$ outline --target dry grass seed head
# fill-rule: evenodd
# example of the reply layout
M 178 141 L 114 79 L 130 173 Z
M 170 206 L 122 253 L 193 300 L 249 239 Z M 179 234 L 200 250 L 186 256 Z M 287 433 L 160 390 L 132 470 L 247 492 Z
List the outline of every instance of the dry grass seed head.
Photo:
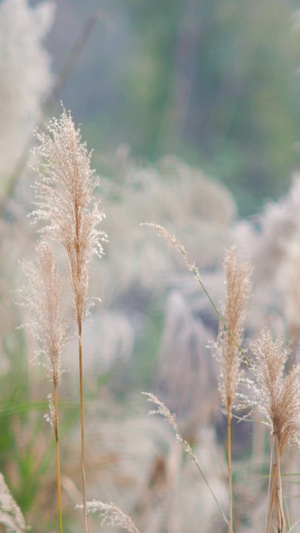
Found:
M 20 509 L 15 501 L 12 496 L 5 482 L 2 474 L 0 472 L 0 524 L 4 525 L 7 531 L 18 533 L 23 533 L 27 529 L 24 518 Z
M 32 316 L 32 320 L 30 324 L 33 333 L 40 343 L 40 353 L 45 354 L 49 362 L 47 367 L 48 375 L 56 388 L 59 384 L 61 376 L 61 362 L 60 358 L 62 350 L 69 336 L 67 325 L 63 319 L 63 314 L 61 302 L 62 298 L 62 289 L 58 274 L 57 267 L 50 248 L 46 242 L 42 242 L 36 247 L 37 254 L 37 258 L 35 262 L 24 262 L 22 266 L 28 282 L 27 288 L 23 290 L 24 301 L 30 310 Z
M 94 198 L 94 190 L 99 181 L 90 165 L 91 154 L 87 149 L 86 144 L 81 142 L 81 131 L 75 127 L 71 114 L 64 110 L 58 119 L 52 119 L 47 127 L 46 132 L 37 131 L 36 136 L 40 143 L 37 152 L 42 158 L 42 163 L 39 170 L 40 180 L 35 184 L 36 202 L 37 208 L 33 215 L 36 220 L 46 221 L 46 225 L 41 231 L 44 236 L 56 240 L 63 245 L 67 253 L 70 279 L 73 293 L 77 319 L 79 323 L 86 311 L 85 307 L 89 280 L 88 270 L 94 255 L 101 256 L 103 252 L 101 241 L 106 240 L 106 235 L 97 227 L 105 215 L 98 209 L 100 201 Z
M 219 383 L 219 388 L 223 404 L 227 414 L 231 413 L 239 382 L 242 376 L 241 365 L 242 356 L 238 347 L 243 342 L 245 319 L 246 317 L 245 308 L 249 298 L 251 290 L 251 283 L 250 279 L 252 270 L 248 262 L 238 263 L 237 250 L 234 245 L 230 250 L 227 251 L 224 263 L 226 292 L 225 303 L 223 311 L 224 319 L 228 329 L 225 328 L 224 323 L 220 320 L 217 344 L 217 350 L 221 373 Z
M 219 510 L 219 511 L 225 522 L 230 528 L 229 523 L 224 512 L 221 507 L 216 496 L 207 479 L 200 465 L 198 460 L 191 447 L 191 446 L 187 440 L 185 440 L 179 430 L 176 419 L 175 415 L 171 413 L 165 404 L 161 401 L 152 393 L 143 392 L 141 393 L 147 397 L 147 401 L 154 404 L 155 408 L 154 410 L 149 411 L 149 415 L 154 415 L 158 414 L 168 421 L 170 425 L 173 429 L 175 433 L 176 439 L 180 444 L 183 450 L 190 461 L 194 463 L 210 492 Z
M 87 502 L 87 507 L 90 513 L 94 513 L 98 512 L 101 517 L 101 526 L 111 526 L 115 527 L 118 526 L 132 533 L 139 533 L 139 531 L 130 517 L 123 512 L 120 508 L 113 503 L 106 503 L 99 501 L 92 500 L 94 501 Z
M 285 365 L 290 351 L 285 347 L 282 338 L 274 341 L 269 331 L 263 331 L 260 339 L 252 343 L 252 350 L 256 358 L 253 364 L 252 370 L 257 380 L 248 382 L 254 394 L 254 398 L 249 400 L 249 404 L 256 406 L 266 416 L 266 422 L 271 428 L 273 433 L 277 435 L 280 454 L 287 444 L 291 444 L 300 445 L 300 365 L 295 365 L 286 377 L 284 374 Z

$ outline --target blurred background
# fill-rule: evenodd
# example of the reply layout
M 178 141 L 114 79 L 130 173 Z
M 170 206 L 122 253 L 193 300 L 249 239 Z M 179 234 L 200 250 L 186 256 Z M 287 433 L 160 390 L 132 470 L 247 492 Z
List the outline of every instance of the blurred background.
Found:
M 53 428 L 43 419 L 50 387 L 43 368 L 31 365 L 37 343 L 28 330 L 16 327 L 31 320 L 26 309 L 16 306 L 16 291 L 25 283 L 18 260 L 33 259 L 38 236 L 27 215 L 34 209 L 32 185 L 37 178 L 32 130 L 61 112 L 60 100 L 81 127 L 82 138 L 93 151 L 92 164 L 101 178 L 98 194 L 107 217 L 102 226 L 110 238 L 103 259 L 93 261 L 90 276 L 90 295 L 101 298 L 84 326 L 84 350 L 89 498 L 115 502 L 132 516 L 142 533 L 197 533 L 224 532 L 216 504 L 191 463 L 185 460 L 168 425 L 156 417 L 147 417 L 147 403 L 140 390 L 155 392 L 177 416 L 179 427 L 192 446 L 222 507 L 227 509 L 226 452 L 226 429 L 218 391 L 219 367 L 214 355 L 219 320 L 177 251 L 139 223 L 148 221 L 163 225 L 185 245 L 215 303 L 221 307 L 224 296 L 223 252 L 235 241 L 241 259 L 248 258 L 253 266 L 253 296 L 249 307 L 245 346 L 265 325 L 291 342 L 291 362 L 297 361 L 300 326 L 300 183 L 299 179 L 300 119 L 300 4 L 292 0 L 162 0 L 155 2 L 136 0 L 61 0 L 57 1 L 1 0 L 0 5 L 0 240 L 0 333 L 0 469 L 34 533 L 58 531 Z M 244 422 L 234 425 L 235 532 L 260 532 L 267 495 L 269 459 L 269 434 L 261 425 Z M 73 508 L 81 499 L 78 369 L 75 338 L 62 357 L 65 372 L 60 389 L 60 409 L 64 520 L 64 533 L 82 531 L 80 512 Z M 59 267 L 65 286 L 66 316 L 72 326 L 74 321 L 64 255 L 57 250 Z M 285 488 L 292 521 L 300 518 L 293 492 Z M 285 468 L 298 473 L 298 455 L 289 455 Z M 91 532 L 99 531 L 99 518 L 91 519 Z
M 56 4 L 56 16 L 45 43 L 52 57 L 52 71 L 56 74 L 60 71 L 87 17 L 96 12 L 100 17 L 90 35 L 62 92 L 62 99 L 66 107 L 72 109 L 75 119 L 83 124 L 84 136 L 95 151 L 113 152 L 120 143 L 128 142 L 134 157 L 156 162 L 160 157 L 169 153 L 180 156 L 230 187 L 237 201 L 241 215 L 247 215 L 257 210 L 266 197 L 277 198 L 286 192 L 291 173 L 299 163 L 298 141 L 300 136 L 299 76 L 297 72 L 300 61 L 298 5 L 297 1 L 258 1 L 213 0 L 208 3 L 200 0 L 165 0 L 158 2 L 88 0 L 84 2 L 61 0 Z

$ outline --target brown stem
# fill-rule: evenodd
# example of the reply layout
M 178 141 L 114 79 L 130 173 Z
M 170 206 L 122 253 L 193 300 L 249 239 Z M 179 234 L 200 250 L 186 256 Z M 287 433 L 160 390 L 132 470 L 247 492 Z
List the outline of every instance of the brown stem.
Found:
M 63 532 L 62 519 L 62 515 L 61 492 L 61 487 L 60 464 L 59 442 L 58 427 L 58 420 L 57 397 L 57 387 L 53 384 L 53 392 L 54 414 L 54 429 L 55 435 L 56 451 L 57 473 L 57 486 L 58 500 L 59 522 L 59 532 L 61 533 Z
M 283 508 L 282 497 L 281 464 L 281 457 L 280 453 L 278 435 L 275 433 L 273 437 L 274 439 L 274 462 L 272 466 L 271 475 L 271 485 L 270 490 L 268 511 L 267 520 L 266 533 L 271 533 L 272 529 L 272 524 L 274 518 L 276 522 L 277 533 L 287 533 L 287 529 L 284 514 Z
M 232 533 L 233 529 L 233 498 L 232 475 L 232 469 L 231 454 L 232 456 L 231 449 L 231 412 L 227 413 L 227 450 L 228 468 L 228 472 L 229 494 L 229 514 L 228 533 Z
M 81 322 L 79 319 L 78 324 L 79 350 L 79 365 L 80 387 L 80 409 L 81 431 L 81 456 L 82 478 L 82 485 L 83 507 L 84 533 L 88 533 L 89 529 L 88 525 L 87 504 L 86 474 L 85 469 L 85 446 L 84 423 L 84 406 L 83 383 L 83 379 L 82 356 L 82 343 L 81 326 Z

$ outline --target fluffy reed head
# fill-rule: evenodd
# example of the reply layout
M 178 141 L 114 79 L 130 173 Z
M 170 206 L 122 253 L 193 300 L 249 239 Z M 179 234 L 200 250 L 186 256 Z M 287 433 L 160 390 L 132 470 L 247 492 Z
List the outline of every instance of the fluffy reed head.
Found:
M 5 482 L 2 474 L 0 472 L 0 523 L 5 527 L 5 531 L 9 531 L 17 533 L 24 533 L 27 529 L 24 518 L 20 509 L 11 494 Z
M 37 247 L 37 258 L 35 262 L 23 262 L 22 267 L 28 281 L 28 286 L 23 290 L 23 294 L 25 303 L 30 309 L 32 316 L 32 320 L 30 324 L 34 334 L 40 343 L 40 353 L 45 354 L 49 363 L 47 366 L 48 375 L 56 388 L 59 384 L 61 376 L 61 365 L 60 356 L 63 348 L 68 338 L 68 332 L 67 325 L 64 321 L 61 303 L 62 295 L 62 289 L 58 274 L 57 267 L 50 248 L 46 242 L 41 242 Z
M 271 429 L 273 434 L 277 436 L 280 454 L 282 452 L 286 444 L 294 444 L 300 447 L 300 365 L 293 366 L 288 375 L 284 376 L 284 370 L 289 354 L 289 350 L 285 347 L 282 339 L 273 340 L 270 331 L 264 331 L 260 339 L 252 343 L 252 350 L 255 356 L 255 360 L 251 369 L 255 377 L 255 381 L 248 380 L 248 383 L 252 390 L 253 394 L 253 398 L 248 400 L 248 404 L 257 407 L 263 414 L 266 418 L 266 422 Z
M 127 515 L 117 506 L 113 503 L 106 503 L 99 501 L 94 500 L 87 502 L 87 507 L 90 513 L 98 513 L 101 518 L 101 527 L 110 526 L 114 527 L 118 526 L 122 528 L 131 533 L 139 533 L 139 531 L 135 525 L 132 519 Z
M 90 264 L 94 255 L 102 256 L 103 252 L 101 242 L 107 238 L 97 227 L 105 215 L 99 210 L 99 201 L 94 198 L 94 189 L 98 184 L 98 180 L 90 166 L 91 153 L 87 150 L 86 144 L 81 142 L 80 130 L 75 127 L 71 114 L 64 110 L 58 119 L 52 119 L 48 125 L 45 132 L 37 131 L 36 136 L 40 143 L 37 151 L 42 158 L 42 163 L 39 170 L 40 179 L 35 185 L 36 201 L 37 209 L 33 214 L 35 220 L 45 221 L 46 225 L 41 231 L 44 236 L 56 240 L 63 245 L 67 253 L 70 279 L 72 287 L 77 320 L 81 322 L 85 309 L 89 277 L 88 272 Z
M 225 276 L 226 294 L 223 314 L 226 328 L 223 321 L 220 321 L 217 343 L 217 348 L 218 358 L 220 365 L 219 391 L 227 414 L 230 414 L 233 406 L 238 385 L 242 376 L 241 367 L 241 361 L 242 357 L 239 348 L 243 340 L 245 319 L 245 308 L 248 301 L 251 289 L 251 268 L 248 262 L 238 263 L 237 250 L 234 245 L 226 254 L 224 264 Z

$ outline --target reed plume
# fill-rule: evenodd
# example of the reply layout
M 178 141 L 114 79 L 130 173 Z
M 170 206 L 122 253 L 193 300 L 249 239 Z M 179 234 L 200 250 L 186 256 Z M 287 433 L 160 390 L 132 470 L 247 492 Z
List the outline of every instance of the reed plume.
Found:
M 217 351 L 220 368 L 219 390 L 227 419 L 227 446 L 228 468 L 229 490 L 229 522 L 228 531 L 231 531 L 233 524 L 233 498 L 231 448 L 231 429 L 232 411 L 238 386 L 242 376 L 241 364 L 242 360 L 242 356 L 240 350 L 237 345 L 241 346 L 244 334 L 245 314 L 245 308 L 250 295 L 251 285 L 250 279 L 251 273 L 251 268 L 248 262 L 238 264 L 237 251 L 234 245 L 226 254 L 224 264 L 225 276 L 226 294 L 223 312 L 224 322 L 220 320 L 217 344 Z M 223 326 L 225 321 L 227 327 Z
M 12 496 L 5 482 L 3 475 L 0 472 L 0 524 L 5 525 L 5 530 L 17 533 L 24 533 L 27 529 L 24 518 L 21 511 L 19 507 Z
M 175 246 L 182 256 L 185 262 L 187 267 L 192 273 L 197 281 L 200 285 L 203 291 L 208 299 L 210 304 L 217 315 L 225 330 L 227 331 L 233 342 L 246 362 L 250 365 L 251 363 L 246 353 L 243 349 L 238 341 L 235 337 L 233 333 L 228 326 L 221 312 L 217 307 L 202 280 L 202 278 L 198 267 L 191 261 L 185 248 L 177 239 L 174 235 L 170 234 L 163 226 L 157 224 L 149 223 L 141 223 L 140 226 L 146 226 L 156 231 L 157 235 L 163 238 L 171 243 Z
M 109 526 L 116 527 L 118 526 L 122 528 L 131 533 L 140 533 L 130 516 L 124 513 L 118 506 L 113 503 L 106 503 L 99 501 L 94 500 L 87 502 L 87 507 L 90 513 L 97 513 L 101 516 L 101 521 L 100 526 L 102 527 Z
M 99 208 L 100 201 L 95 198 L 94 190 L 98 183 L 98 179 L 90 166 L 91 155 L 88 151 L 85 143 L 81 142 L 81 131 L 75 127 L 71 114 L 64 110 L 58 119 L 52 119 L 48 125 L 45 132 L 37 131 L 36 136 L 40 143 L 37 151 L 43 161 L 39 170 L 40 179 L 35 185 L 36 201 L 37 209 L 33 214 L 35 220 L 45 221 L 46 225 L 41 230 L 44 239 L 49 238 L 58 242 L 65 248 L 67 256 L 69 275 L 72 291 L 78 331 L 79 372 L 80 380 L 80 398 L 81 440 L 82 454 L 81 458 L 83 497 L 84 531 L 88 532 L 86 480 L 85 467 L 84 405 L 82 358 L 82 321 L 91 303 L 87 298 L 89 279 L 89 268 L 92 260 L 95 255 L 100 257 L 103 253 L 101 241 L 106 240 L 106 235 L 98 229 L 98 224 L 103 220 L 104 215 Z
M 289 373 L 285 375 L 285 366 L 291 351 L 285 347 L 282 339 L 273 340 L 270 331 L 263 331 L 260 339 L 252 343 L 252 350 L 255 356 L 255 360 L 251 369 L 255 376 L 255 380 L 247 380 L 248 384 L 252 391 L 252 397 L 245 400 L 247 404 L 258 408 L 265 418 L 265 423 L 270 427 L 272 435 L 273 462 L 270 474 L 270 489 L 266 529 L 267 533 L 271 532 L 274 520 L 278 533 L 286 533 L 287 529 L 283 508 L 281 472 L 281 456 L 287 444 L 300 446 L 300 365 L 293 366 Z
M 243 342 L 245 321 L 246 316 L 245 309 L 250 295 L 251 287 L 251 268 L 248 262 L 238 263 L 237 252 L 235 245 L 226 253 L 224 264 L 226 293 L 223 311 L 223 316 L 228 328 L 240 346 Z M 217 344 L 218 358 L 220 365 L 221 371 L 219 383 L 219 389 L 223 405 L 227 415 L 231 416 L 232 409 L 234 404 L 237 389 L 242 375 L 241 366 L 242 357 L 232 337 L 224 326 L 223 322 L 220 320 Z
M 232 527 L 227 519 L 225 514 L 221 507 L 215 494 L 213 490 L 200 465 L 200 464 L 189 443 L 182 435 L 178 428 L 177 421 L 175 415 L 171 413 L 167 406 L 152 393 L 143 392 L 141 393 L 147 397 L 147 401 L 154 404 L 155 409 L 149 411 L 148 415 L 154 415 L 158 414 L 168 421 L 168 422 L 173 429 L 175 433 L 176 439 L 180 444 L 183 450 L 190 461 L 194 463 L 203 480 L 208 488 L 215 502 L 222 517 L 227 525 L 230 532 L 233 533 Z
M 57 474 L 58 507 L 59 513 L 59 523 L 60 533 L 63 531 L 62 522 L 61 486 L 58 421 L 57 391 L 61 378 L 61 353 L 64 346 L 69 337 L 67 324 L 63 321 L 63 315 L 61 303 L 62 297 L 62 289 L 58 274 L 58 270 L 48 243 L 42 241 L 37 247 L 37 259 L 35 263 L 31 262 L 23 262 L 23 269 L 28 281 L 28 286 L 23 292 L 25 304 L 30 308 L 33 319 L 30 325 L 36 338 L 39 341 L 40 347 L 38 354 L 45 354 L 47 361 L 46 367 L 48 376 L 53 384 L 53 397 L 49 395 L 49 404 L 50 412 L 46 417 L 54 429 L 56 448 Z

